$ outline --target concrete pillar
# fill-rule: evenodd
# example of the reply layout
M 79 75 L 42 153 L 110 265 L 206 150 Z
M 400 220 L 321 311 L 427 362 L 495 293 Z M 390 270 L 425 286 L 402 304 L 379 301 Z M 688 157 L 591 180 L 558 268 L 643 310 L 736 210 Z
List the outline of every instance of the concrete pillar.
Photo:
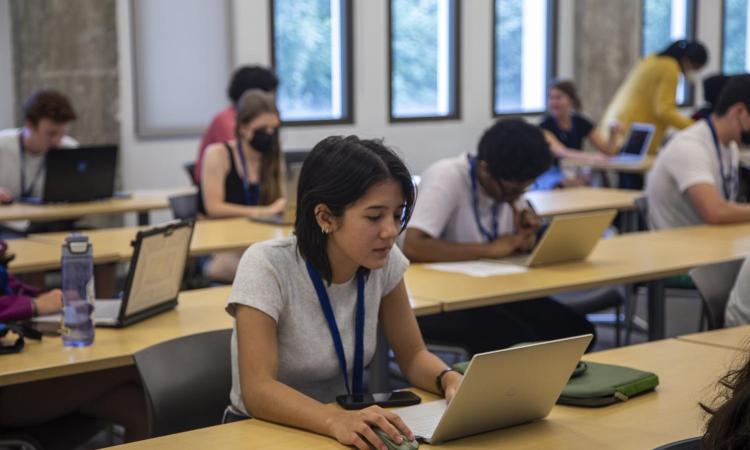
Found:
M 118 54 L 115 0 L 11 0 L 11 13 L 13 24 L 13 51 L 17 124 L 21 121 L 21 104 L 30 93 L 39 88 L 54 88 L 66 94 L 71 100 L 79 118 L 72 124 L 71 134 L 83 144 L 119 143 L 119 123 Z
M 639 58 L 639 50 L 641 22 L 640 13 L 640 1 L 630 0 L 576 0 L 575 7 L 576 26 L 575 30 L 575 77 L 582 99 L 584 112 L 596 122 L 600 119 L 607 105 L 620 85 Z

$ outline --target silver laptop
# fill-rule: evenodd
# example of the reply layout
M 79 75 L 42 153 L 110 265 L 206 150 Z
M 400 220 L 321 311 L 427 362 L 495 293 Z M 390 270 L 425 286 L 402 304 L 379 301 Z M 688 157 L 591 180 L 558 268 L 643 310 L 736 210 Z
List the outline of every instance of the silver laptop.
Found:
M 594 212 L 567 214 L 554 216 L 544 233 L 535 246 L 531 254 L 506 257 L 496 260 L 505 263 L 530 267 L 565 262 L 585 260 L 593 250 L 602 235 L 612 222 L 616 214 L 616 210 L 605 210 Z
M 95 299 L 93 318 L 96 326 L 111 327 L 123 327 L 176 307 L 186 263 L 188 257 L 194 222 L 189 220 L 172 223 L 138 232 L 132 244 L 134 249 L 122 299 Z M 32 321 L 44 328 L 61 322 L 61 314 L 35 317 Z
M 623 146 L 619 155 L 612 157 L 609 161 L 615 163 L 637 163 L 643 160 L 647 153 L 654 134 L 655 125 L 646 123 L 632 123 L 628 136 Z
M 394 410 L 419 439 L 434 444 L 471 435 L 541 419 L 547 416 L 562 391 L 593 336 L 589 334 L 580 336 L 517 347 L 475 355 L 468 366 L 461 384 L 450 404 L 443 399 Z

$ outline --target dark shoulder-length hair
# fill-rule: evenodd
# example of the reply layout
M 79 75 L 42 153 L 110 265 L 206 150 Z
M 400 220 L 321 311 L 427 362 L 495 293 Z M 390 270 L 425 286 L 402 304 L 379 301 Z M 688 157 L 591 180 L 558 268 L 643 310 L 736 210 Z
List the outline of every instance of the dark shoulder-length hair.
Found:
M 416 190 L 409 171 L 403 162 L 395 152 L 387 147 L 379 140 L 367 140 L 352 136 L 333 136 L 324 139 L 317 144 L 305 160 L 300 174 L 298 187 L 295 230 L 300 254 L 315 267 L 329 284 L 332 279 L 332 271 L 326 249 L 328 235 L 323 233 L 315 217 L 315 207 L 320 204 L 326 205 L 335 217 L 342 217 L 346 209 L 362 197 L 372 186 L 387 180 L 393 180 L 401 186 L 404 200 L 404 209 L 401 222 L 401 230 L 405 229 L 413 210 L 416 198 Z
M 703 440 L 703 448 L 713 450 L 729 450 L 750 448 L 750 351 L 746 351 L 740 366 L 731 370 L 719 380 L 719 392 L 714 403 L 719 406 L 709 406 L 702 403 L 699 405 L 710 415 Z
M 708 52 L 705 46 L 700 41 L 682 40 L 677 40 L 659 53 L 660 56 L 668 56 L 674 58 L 681 64 L 681 60 L 685 57 L 693 64 L 699 67 L 704 66 L 708 60 Z

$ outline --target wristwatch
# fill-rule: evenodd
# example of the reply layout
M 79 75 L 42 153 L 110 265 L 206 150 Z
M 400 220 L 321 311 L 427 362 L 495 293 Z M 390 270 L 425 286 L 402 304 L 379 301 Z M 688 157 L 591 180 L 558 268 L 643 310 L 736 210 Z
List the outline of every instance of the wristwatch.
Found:
M 445 390 L 443 386 L 442 380 L 444 375 L 449 372 L 458 372 L 454 369 L 450 368 L 446 368 L 439 373 L 436 378 L 436 386 L 439 392 L 444 396 L 445 394 Z

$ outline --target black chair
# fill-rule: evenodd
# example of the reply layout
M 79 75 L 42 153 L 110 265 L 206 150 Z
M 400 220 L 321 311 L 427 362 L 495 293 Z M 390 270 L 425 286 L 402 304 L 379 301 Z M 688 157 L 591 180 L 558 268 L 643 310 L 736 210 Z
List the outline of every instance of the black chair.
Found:
M 185 220 L 188 219 L 196 219 L 198 212 L 198 193 L 191 193 L 189 194 L 178 195 L 169 197 L 170 208 L 175 219 Z
M 656 448 L 654 450 L 702 450 L 702 437 L 696 437 L 673 442 Z
M 231 385 L 230 339 L 232 330 L 226 329 L 187 336 L 167 341 L 137 352 L 134 356 L 136 366 L 140 374 L 146 395 L 150 436 L 155 437 L 220 424 L 224 410 L 228 404 Z
M 597 289 L 554 295 L 553 299 L 570 308 L 580 315 L 586 315 L 612 308 L 615 308 L 615 313 L 614 320 L 598 321 L 591 321 L 594 323 L 613 323 L 615 330 L 615 344 L 618 348 L 621 344 L 621 328 L 622 324 L 621 315 L 621 311 L 622 307 L 625 303 L 625 297 L 619 288 L 615 287 L 606 287 Z
M 692 269 L 689 273 L 700 295 L 703 305 L 699 329 L 702 329 L 705 319 L 709 330 L 724 328 L 724 315 L 729 296 L 736 280 L 744 259 L 731 261 Z
M 285 160 L 288 169 L 293 165 L 298 164 L 302 164 L 310 152 L 309 150 L 292 150 L 288 151 L 283 151 Z
M 200 183 L 198 179 L 196 178 L 194 170 L 196 164 L 192 162 L 188 162 L 183 165 L 183 167 L 187 173 L 190 180 L 193 186 L 199 186 Z

